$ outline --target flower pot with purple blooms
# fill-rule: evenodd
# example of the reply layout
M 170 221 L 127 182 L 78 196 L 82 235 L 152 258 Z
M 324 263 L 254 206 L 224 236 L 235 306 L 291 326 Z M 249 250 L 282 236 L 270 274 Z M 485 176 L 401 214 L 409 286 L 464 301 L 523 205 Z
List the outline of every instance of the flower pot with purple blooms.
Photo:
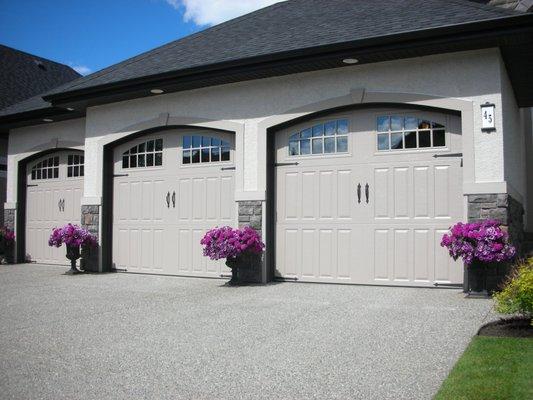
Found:
M 205 234 L 200 243 L 203 247 L 203 254 L 213 260 L 226 259 L 226 266 L 232 270 L 232 277 L 228 284 L 235 285 L 252 281 L 246 272 L 258 264 L 253 260 L 259 260 L 264 249 L 264 245 L 258 233 L 252 228 L 248 226 L 240 229 L 237 229 L 226 226 L 212 229 Z
M 464 261 L 467 274 L 465 289 L 469 294 L 492 294 L 505 279 L 508 269 L 508 264 L 516 255 L 516 248 L 508 243 L 508 235 L 506 231 L 502 230 L 500 222 L 493 220 L 487 220 L 473 223 L 458 223 L 450 228 L 450 233 L 443 235 L 441 246 L 446 247 L 451 257 L 456 261 L 460 256 Z
M 2 227 L 0 230 L 0 254 L 2 254 L 5 262 L 9 263 L 13 262 L 15 234 L 13 231 L 6 227 Z
M 78 226 L 70 223 L 60 228 L 54 228 L 48 242 L 49 246 L 59 247 L 64 243 L 66 247 L 66 258 L 70 260 L 71 268 L 65 274 L 76 274 L 80 272 L 76 267 L 76 261 L 81 257 L 80 247 L 92 247 L 97 244 L 96 237 L 87 230 Z

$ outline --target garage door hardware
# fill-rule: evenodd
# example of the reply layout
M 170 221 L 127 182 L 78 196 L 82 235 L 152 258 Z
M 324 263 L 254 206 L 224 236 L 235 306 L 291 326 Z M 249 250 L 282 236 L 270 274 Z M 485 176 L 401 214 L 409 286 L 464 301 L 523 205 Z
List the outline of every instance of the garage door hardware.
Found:
M 290 166 L 294 165 L 295 166 L 300 164 L 297 162 L 281 162 L 279 163 L 275 163 L 274 165 L 275 167 L 282 166 Z
M 65 199 L 60 199 L 58 202 L 58 207 L 60 212 L 63 211 L 64 213 L 65 207 Z
M 30 187 L 36 187 L 39 185 L 37 184 L 28 184 L 25 186 Z
M 358 203 L 361 203 L 361 185 L 362 184 L 358 183 L 357 188 L 357 193 Z
M 434 158 L 449 157 L 462 157 L 463 155 L 463 153 L 449 153 L 445 154 L 434 154 L 433 156 Z
M 365 192 L 366 202 L 368 205 L 369 201 L 369 185 L 367 182 L 365 185 Z
M 176 201 L 176 195 L 175 191 L 173 191 L 172 196 L 173 209 L 174 207 L 175 209 Z
M 361 203 L 361 185 L 362 184 L 358 183 L 357 188 L 357 199 L 358 203 Z M 366 202 L 368 205 L 369 201 L 369 185 L 367 182 L 365 185 L 365 194 Z
M 170 192 L 167 192 L 166 197 L 167 208 L 171 207 L 170 206 Z
M 221 167 L 221 170 L 234 170 L 237 168 L 234 166 L 230 167 Z
M 129 176 L 129 174 L 114 174 L 113 177 L 124 177 Z
M 445 283 L 441 283 L 435 282 L 433 285 L 436 287 L 445 287 L 462 288 L 463 286 L 463 284 L 458 284 L 448 283 L 450 284 Z
M 275 276 L 275 280 L 282 281 L 298 281 L 298 277 L 281 277 L 277 276 L 276 278 Z

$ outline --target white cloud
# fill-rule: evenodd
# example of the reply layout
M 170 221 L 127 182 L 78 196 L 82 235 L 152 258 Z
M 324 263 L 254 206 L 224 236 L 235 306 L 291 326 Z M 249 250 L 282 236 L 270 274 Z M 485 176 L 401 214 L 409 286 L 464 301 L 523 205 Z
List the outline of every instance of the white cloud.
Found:
M 267 6 L 283 0 L 167 0 L 165 1 L 176 9 L 184 8 L 184 18 L 186 22 L 191 21 L 198 25 L 214 25 Z
M 77 72 L 82 75 L 86 75 L 91 73 L 92 71 L 92 69 L 86 66 L 82 65 L 71 65 L 72 70 L 73 69 Z

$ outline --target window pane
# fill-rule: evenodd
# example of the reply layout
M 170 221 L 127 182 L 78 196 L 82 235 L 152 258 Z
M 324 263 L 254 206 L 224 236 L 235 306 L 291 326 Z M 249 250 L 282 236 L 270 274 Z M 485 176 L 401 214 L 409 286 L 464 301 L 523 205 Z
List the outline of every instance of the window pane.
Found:
M 419 123 L 419 129 L 429 129 L 431 126 L 431 122 L 424 120 L 420 120 Z
M 403 117 L 396 116 L 392 116 L 391 119 L 391 131 L 398 131 L 403 129 Z
M 217 138 L 212 138 L 211 141 L 211 145 L 217 147 L 219 147 L 221 144 L 221 140 Z
M 420 131 L 418 132 L 419 138 L 419 148 L 424 148 L 431 147 L 430 131 L 424 130 L 425 131 Z
M 300 133 L 294 133 L 296 134 L 292 134 L 289 138 L 290 141 L 295 140 L 296 140 L 300 137 L 299 134 Z
M 59 168 L 54 168 L 54 178 L 58 178 L 59 170 Z
M 144 143 L 138 145 L 138 152 L 141 153 L 145 152 L 146 150 L 146 144 Z
M 80 156 L 80 163 L 83 164 L 84 164 L 84 156 Z
M 197 136 L 193 136 L 192 139 L 192 147 L 197 148 L 201 147 L 201 137 Z
M 413 117 L 405 117 L 405 130 L 416 130 L 418 127 L 418 119 Z
M 209 148 L 205 148 L 201 150 L 201 162 L 209 162 L 210 149 Z
M 310 138 L 311 136 L 311 128 L 310 128 L 303 130 L 301 133 L 301 137 L 304 138 Z
M 55 157 L 54 158 L 54 166 L 59 166 L 59 157 L 57 156 Z
M 80 167 L 80 176 L 84 176 L 84 167 L 82 164 Z
M 42 177 L 43 179 L 47 179 L 47 171 L 48 171 L 47 169 L 43 169 L 42 172 Z
M 74 169 L 73 176 L 79 176 L 79 166 L 75 166 Z
M 131 157 L 130 155 L 130 168 L 136 168 L 137 164 L 137 160 L 136 155 L 132 155 Z
M 211 139 L 210 137 L 202 136 L 202 147 L 207 147 L 211 146 Z
M 48 177 L 50 180 L 53 176 L 53 170 L 54 170 L 53 168 L 49 168 L 48 171 Z
M 347 134 L 348 132 L 348 121 L 346 120 L 340 120 L 338 121 L 337 122 L 337 134 Z
M 433 146 L 437 147 L 444 146 L 445 146 L 445 131 L 443 130 L 437 130 L 433 131 Z
M 183 136 L 183 140 L 182 147 L 185 148 L 190 148 L 191 146 L 191 137 L 189 136 Z
M 416 131 L 412 131 L 410 132 L 405 132 L 405 148 L 416 148 L 417 146 L 416 135 Z
M 135 146 L 131 148 L 130 151 L 131 154 L 136 154 L 137 152 L 137 146 Z
M 191 160 L 190 159 L 190 151 L 188 150 L 184 150 L 183 153 L 183 164 L 189 164 Z
M 322 139 L 313 139 L 312 142 L 312 153 L 315 154 L 322 154 L 323 152 L 322 143 L 323 143 Z
M 122 164 L 122 168 L 129 168 L 129 157 L 127 156 L 123 156 Z
M 348 138 L 345 136 L 340 136 L 342 137 L 337 137 L 337 152 L 347 152 L 348 150 Z
M 31 179 L 34 180 L 36 179 L 36 171 L 34 170 L 32 170 L 31 175 Z
M 146 166 L 150 167 L 154 165 L 154 155 L 152 154 L 147 154 L 146 157 Z
M 138 167 L 145 167 L 145 154 L 141 154 L 139 155 L 138 156 Z
M 68 167 L 67 170 L 67 177 L 72 177 L 73 170 L 72 167 Z
M 334 135 L 336 130 L 336 122 L 334 121 L 329 121 L 331 122 L 326 122 L 324 125 L 325 135 L 330 136 Z
M 211 148 L 211 161 L 215 162 L 220 161 L 220 148 L 218 147 L 213 147 L 215 148 Z
M 68 163 L 70 166 L 73 162 L 73 157 L 72 155 L 68 155 Z
M 327 153 L 334 153 L 335 151 L 335 138 L 327 137 L 324 140 L 324 152 Z
M 432 122 L 432 125 L 433 129 L 444 129 L 444 126 L 443 125 L 438 123 Z
M 154 140 L 151 140 L 147 142 L 147 151 L 149 152 L 153 152 L 154 150 Z
M 310 154 L 310 140 L 308 139 L 304 140 L 301 140 L 300 143 L 300 153 L 301 155 Z
M 389 122 L 389 117 L 387 116 L 381 116 L 377 118 L 377 130 L 380 132 L 384 132 L 388 131 L 390 126 Z
M 383 134 L 378 134 L 378 150 L 389 150 L 389 134 L 387 133 L 381 133 Z
M 403 133 L 392 133 L 391 136 L 391 149 L 402 149 L 403 147 Z
M 323 136 L 323 125 L 321 124 L 319 125 L 317 125 L 312 128 L 312 136 L 314 137 Z
M 155 158 L 154 162 L 155 166 L 161 166 L 162 164 L 162 153 L 155 153 Z M 156 145 L 157 147 L 157 142 Z
M 37 179 L 41 179 L 41 171 L 39 168 L 37 171 Z
M 47 167 L 48 165 L 48 159 L 46 159 L 42 161 L 42 165 L 43 167 Z
M 290 141 L 289 144 L 289 155 L 297 155 L 299 154 L 298 149 L 298 141 Z
M 199 163 L 200 161 L 200 151 L 198 150 L 193 150 L 191 159 L 192 163 Z
M 155 142 L 155 150 L 158 151 L 162 151 L 163 145 L 163 140 L 161 139 L 156 139 Z
M 229 161 L 230 159 L 230 149 L 227 147 L 223 147 L 221 150 L 221 160 L 224 161 Z
M 73 158 L 74 160 L 74 164 L 79 164 L 79 155 L 75 155 Z

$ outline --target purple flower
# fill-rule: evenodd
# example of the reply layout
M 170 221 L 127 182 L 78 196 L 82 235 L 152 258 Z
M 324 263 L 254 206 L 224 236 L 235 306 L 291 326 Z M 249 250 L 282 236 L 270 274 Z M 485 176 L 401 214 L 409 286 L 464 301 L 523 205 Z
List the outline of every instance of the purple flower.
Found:
M 200 243 L 203 247 L 203 255 L 215 260 L 226 258 L 234 258 L 245 252 L 257 253 L 261 253 L 265 246 L 257 232 L 252 228 L 248 226 L 241 229 L 235 229 L 228 226 L 217 227 L 208 231 L 201 240 Z
M 55 228 L 53 229 L 48 242 L 49 246 L 60 247 L 63 243 L 68 246 L 89 246 L 94 247 L 97 243 L 97 238 L 86 229 L 70 223 L 60 228 Z
M 441 242 L 441 246 L 447 248 L 451 257 L 456 261 L 460 256 L 466 264 L 471 264 L 475 259 L 484 262 L 499 262 L 511 260 L 516 255 L 516 251 L 515 247 L 508 243 L 508 236 L 507 232 L 501 229 L 501 224 L 495 220 L 486 220 L 481 222 L 467 223 L 463 223 L 459 222 L 450 228 L 450 233 L 443 235 Z

